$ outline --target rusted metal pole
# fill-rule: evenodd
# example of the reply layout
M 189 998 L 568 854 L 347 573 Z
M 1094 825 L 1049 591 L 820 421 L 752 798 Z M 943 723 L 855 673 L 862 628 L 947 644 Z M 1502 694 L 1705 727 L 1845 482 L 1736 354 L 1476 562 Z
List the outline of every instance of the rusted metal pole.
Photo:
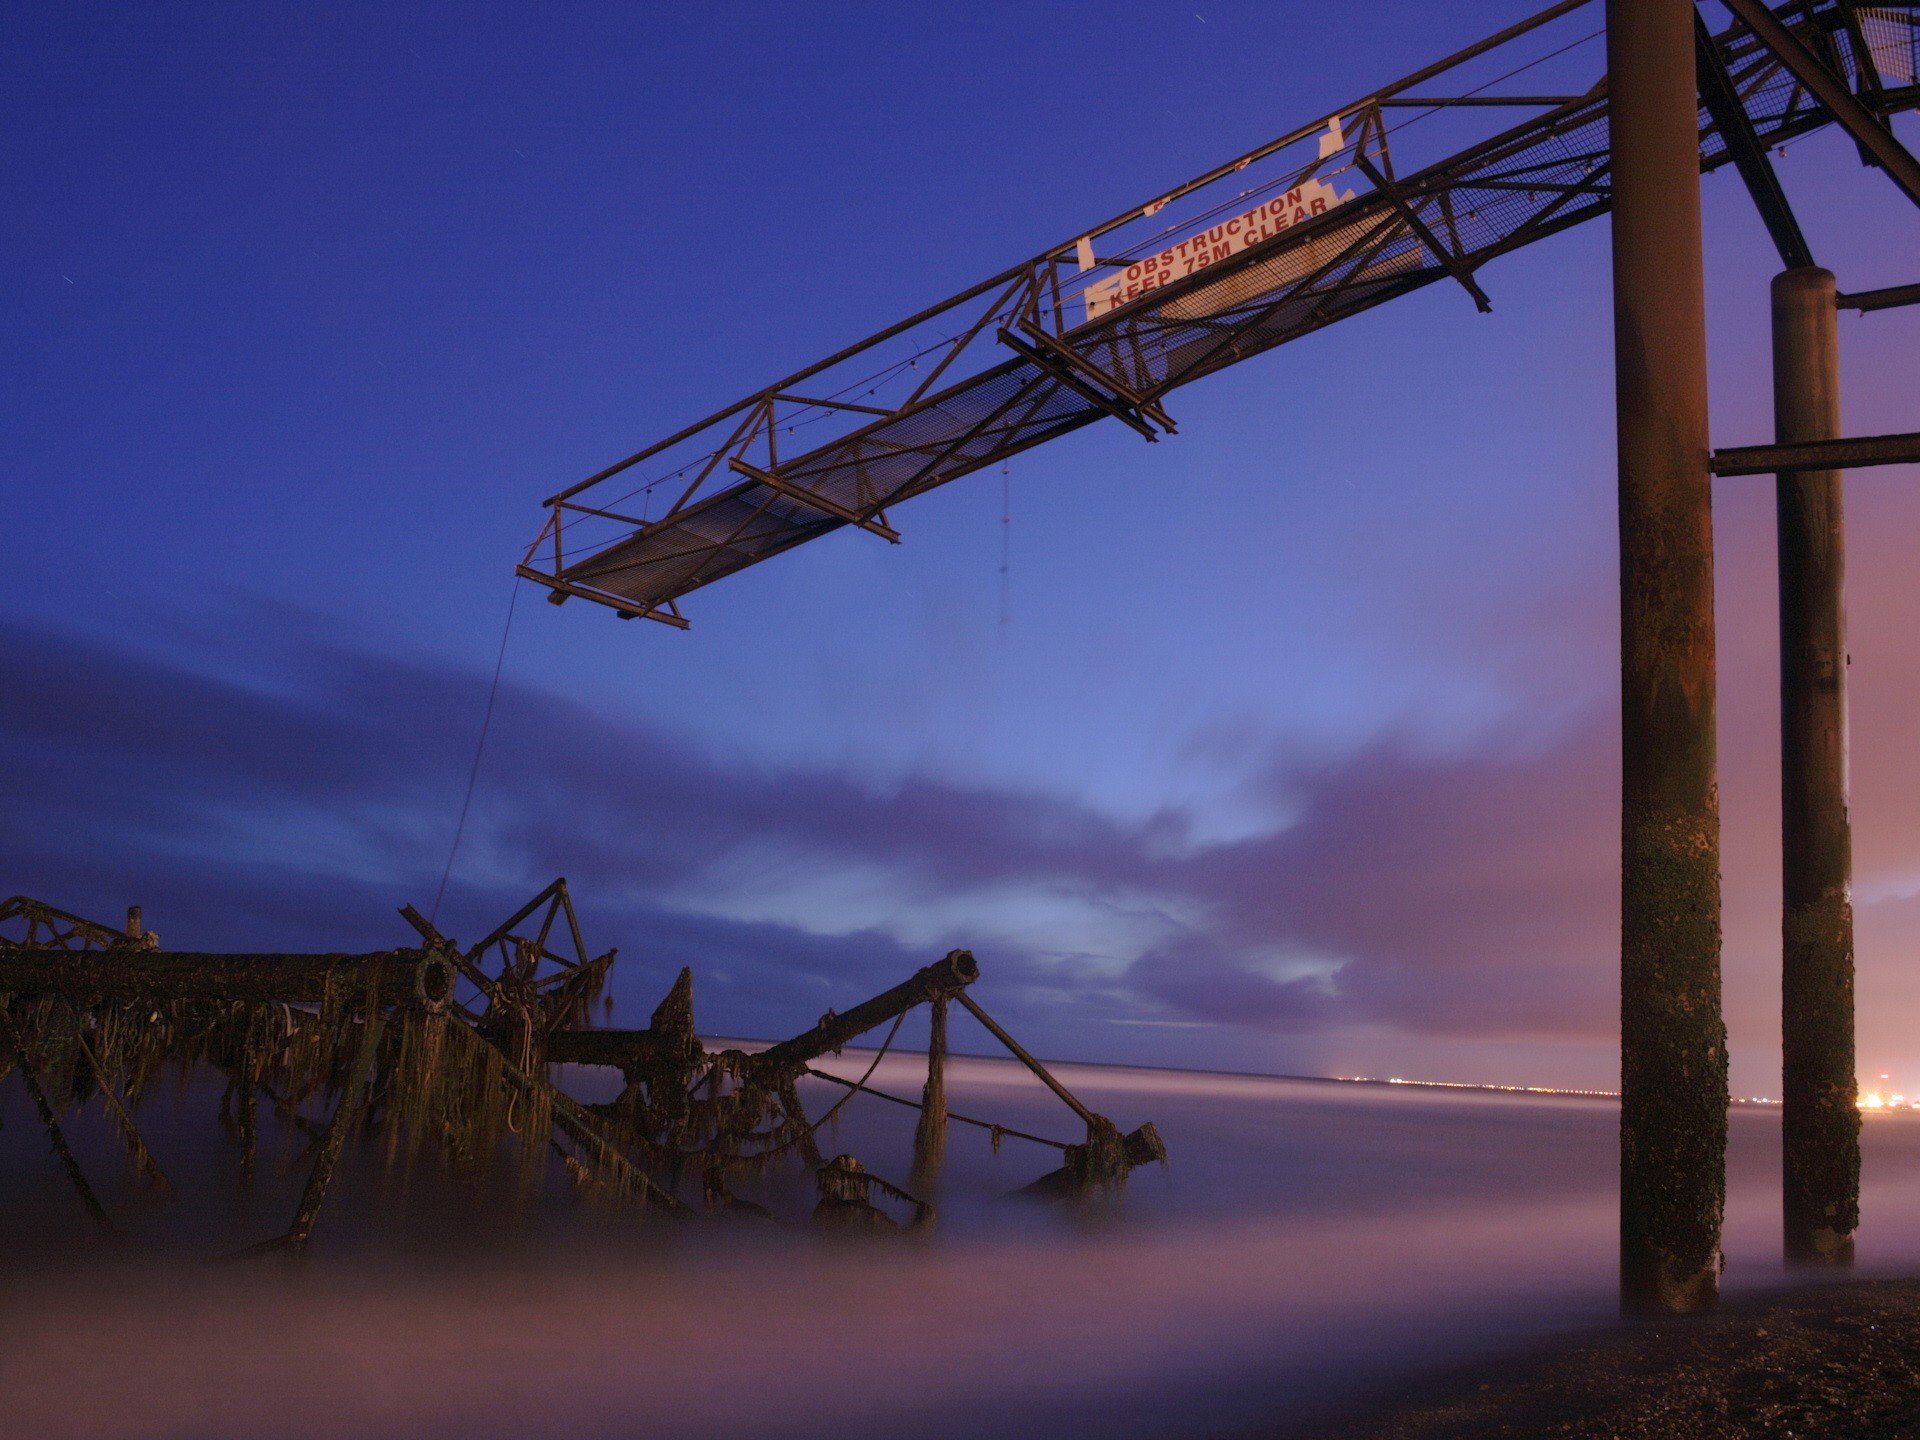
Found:
M 132 1161 L 149 1183 L 162 1190 L 171 1190 L 172 1183 L 144 1140 L 130 1111 L 116 1091 L 111 1077 L 100 1063 L 84 1032 L 79 1030 L 74 1037 L 77 1049 L 95 1075 L 101 1096 L 121 1133 Z
M 842 1013 L 829 1012 L 813 1029 L 748 1057 L 749 1070 L 764 1084 L 775 1090 L 791 1085 L 812 1061 L 920 1004 L 930 1004 L 936 1015 L 937 1033 L 944 1034 L 945 1002 L 979 978 L 978 964 L 969 952 L 957 950 L 891 989 Z M 560 1028 L 545 1038 L 547 1062 L 619 1067 L 632 1078 L 665 1063 L 690 1069 L 703 1055 L 692 1024 L 690 971 L 683 970 L 672 992 L 655 1013 L 652 1025 L 645 1029 Z M 490 1037 L 496 1032 L 482 1023 L 479 1032 Z
M 928 1056 L 928 1072 L 921 1103 L 921 1112 L 915 1134 L 912 1182 L 917 1190 L 928 1191 L 937 1183 L 945 1154 L 948 1116 L 944 1080 L 947 1044 L 948 999 L 942 997 L 931 1002 Z
M 115 1235 L 118 1231 L 100 1203 L 70 1147 L 40 1080 L 38 1058 L 28 1050 L 4 1005 L 0 1005 L 0 1041 L 13 1051 L 23 1082 L 45 1128 L 49 1141 L 78 1195 L 102 1232 L 108 1235 Z
M 1840 471 L 1797 471 L 1777 477 L 1781 668 L 1783 888 L 1783 1180 L 1785 1253 L 1790 1264 L 1845 1265 L 1851 1261 L 1858 1218 L 1860 1157 L 1855 1068 L 1854 968 L 1848 770 L 1842 475 Z M 1775 436 L 1780 443 L 1836 438 L 1840 433 L 1836 282 L 1828 270 L 1810 266 L 1783 271 L 1772 283 Z
M 796 1076 L 811 1061 L 828 1052 L 837 1050 L 862 1034 L 920 1004 L 950 996 L 960 996 L 965 1004 L 964 988 L 979 978 L 978 966 L 970 951 L 955 950 L 935 964 L 923 968 L 907 980 L 841 1014 L 829 1012 L 813 1029 L 749 1057 L 751 1072 L 775 1084 L 780 1076 Z
M 957 997 L 962 1005 L 1012 1054 L 1040 1079 L 1091 1128 L 1101 1120 L 1075 1097 L 1037 1060 L 966 994 L 960 993 Z
M 658 1186 L 623 1153 L 613 1139 L 605 1133 L 596 1114 L 542 1077 L 524 1072 L 508 1058 L 501 1059 L 502 1074 L 523 1096 L 544 1098 L 550 1106 L 556 1128 L 584 1150 L 596 1165 L 617 1177 L 633 1193 L 650 1204 L 670 1210 L 680 1209 L 679 1201 Z
M 305 1250 L 351 1128 L 362 1115 L 384 1025 L 378 982 L 368 985 L 364 1007 L 362 1032 L 346 1085 L 336 1105 L 304 1187 L 298 1210 L 286 1236 L 280 1242 L 297 1253 Z
M 878 1090 L 869 1085 L 809 1066 L 805 1073 L 811 1077 L 897 1105 L 923 1110 L 923 1102 Z M 994 1132 L 1001 1137 L 1012 1137 L 1062 1150 L 1070 1148 L 1068 1143 L 947 1110 L 946 1117 L 949 1121 Z
M 58 994 L 83 998 L 131 998 L 196 1001 L 318 1002 L 325 998 L 329 983 L 353 983 L 371 975 L 383 1002 L 402 1003 L 412 1000 L 436 1006 L 451 996 L 455 972 L 449 959 L 433 950 L 407 949 L 360 954 L 250 954 L 145 950 L 130 948 L 71 951 L 0 945 L 0 993 L 25 995 Z
M 550 1063 L 608 1066 L 638 1070 L 677 1054 L 670 1037 L 645 1029 L 562 1028 L 551 1033 L 545 1039 L 545 1058 Z M 490 1039 L 498 1038 L 504 1033 L 501 1027 L 482 1024 L 476 1027 L 480 1033 Z
M 1710 1308 L 1717 1299 L 1728 1095 L 1720 986 L 1719 824 L 1716 781 L 1713 575 L 1697 93 L 1691 0 L 1607 0 L 1622 621 L 1622 914 L 1621 1291 L 1624 1310 L 1670 1314 Z

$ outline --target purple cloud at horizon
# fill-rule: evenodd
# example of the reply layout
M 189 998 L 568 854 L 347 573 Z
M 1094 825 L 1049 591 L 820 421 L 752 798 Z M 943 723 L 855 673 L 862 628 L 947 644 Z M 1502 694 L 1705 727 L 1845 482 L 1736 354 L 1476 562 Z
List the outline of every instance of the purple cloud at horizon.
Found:
M 1262 806 L 1288 818 L 1234 839 L 1210 840 L 1184 809 L 1120 820 L 1070 796 L 911 774 L 882 784 L 837 767 L 720 759 L 687 738 L 506 679 L 445 918 L 457 935 L 488 923 L 558 873 L 568 874 L 596 945 L 618 944 L 621 1015 L 644 1014 L 679 964 L 695 965 L 703 1023 L 721 1033 L 778 1033 L 892 981 L 956 944 L 980 951 L 998 1008 L 1057 1054 L 1310 1068 L 1359 1032 L 1400 1036 L 1431 1056 L 1499 1046 L 1558 1045 L 1583 1058 L 1551 1079 L 1605 1080 L 1577 1067 L 1610 1048 L 1614 1022 L 1616 739 L 1611 723 L 1591 715 L 1554 735 L 1495 733 L 1442 754 L 1402 736 L 1309 764 L 1282 749 L 1265 755 L 1246 783 Z M 486 676 L 453 665 L 339 644 L 294 613 L 261 606 L 203 645 L 193 671 L 122 645 L 0 624 L 0 754 L 15 795 L 0 837 L 0 885 L 110 918 L 130 899 L 177 945 L 317 948 L 395 943 L 404 934 L 394 908 L 432 899 L 465 777 Z M 1763 946 L 1764 898 L 1742 876 L 1730 883 L 1729 957 Z M 1910 934 L 1920 903 L 1894 892 L 1881 910 Z
M 872 872 L 895 908 L 971 906 L 982 914 L 953 943 L 986 942 L 1002 976 L 1033 992 L 1072 991 L 1095 1010 L 1136 1019 L 1188 1019 L 1297 1032 L 1361 1020 L 1462 1035 L 1512 1029 L 1517 1016 L 1549 1033 L 1585 1028 L 1586 987 L 1561 981 L 1494 1006 L 1454 987 L 1509 899 L 1493 881 L 1504 826 L 1487 812 L 1488 788 L 1505 777 L 1506 805 L 1539 808 L 1529 760 L 1417 759 L 1384 744 L 1326 769 L 1277 777 L 1299 819 L 1275 832 L 1226 843 L 1196 843 L 1181 811 L 1122 822 L 1064 796 L 964 785 L 918 774 L 880 788 L 834 769 L 721 764 L 685 739 L 506 682 L 450 909 L 487 914 L 564 869 L 592 914 L 614 920 L 627 953 L 672 952 L 765 979 L 783 969 L 810 990 L 882 980 L 932 953 L 876 925 L 823 928 L 801 902 L 783 923 L 754 918 L 728 891 L 743 868 L 786 896 L 849 868 Z M 249 674 L 197 673 L 102 644 L 19 627 L 0 629 L 0 664 L 23 682 L 0 697 L 0 753 L 20 781 L 1 856 L 12 883 L 71 906 L 109 910 L 125 896 L 148 896 L 149 915 L 192 944 L 375 944 L 392 935 L 392 906 L 432 895 L 482 677 L 324 642 L 268 611 L 211 657 Z M 1011 946 L 995 911 L 1034 904 L 1135 941 L 1106 951 L 1072 934 Z M 1559 949 L 1598 912 L 1578 867 L 1560 876 L 1537 947 Z M 1447 893 L 1471 908 L 1423 935 L 1409 929 L 1408 906 L 1438 918 Z M 1275 980 L 1276 954 L 1307 957 L 1300 976 Z

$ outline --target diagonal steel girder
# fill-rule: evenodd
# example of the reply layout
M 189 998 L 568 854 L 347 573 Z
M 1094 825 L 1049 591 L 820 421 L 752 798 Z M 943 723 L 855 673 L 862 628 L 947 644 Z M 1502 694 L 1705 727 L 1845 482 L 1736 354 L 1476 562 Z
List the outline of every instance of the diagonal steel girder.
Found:
M 1697 81 L 1701 102 L 1707 109 L 1787 269 L 1811 268 L 1816 262 L 1805 237 L 1706 22 L 1695 9 L 1694 17 Z
M 1481 313 L 1491 313 L 1491 301 L 1474 277 L 1471 267 L 1433 233 L 1399 186 L 1369 160 L 1362 147 L 1355 150 L 1354 162 L 1379 193 L 1383 194 L 1400 217 L 1425 248 L 1468 293 Z

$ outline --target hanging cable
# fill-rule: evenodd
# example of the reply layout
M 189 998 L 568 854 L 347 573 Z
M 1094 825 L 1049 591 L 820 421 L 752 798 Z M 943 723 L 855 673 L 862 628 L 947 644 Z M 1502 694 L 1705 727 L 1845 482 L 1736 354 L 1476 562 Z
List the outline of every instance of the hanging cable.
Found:
M 1002 471 L 1001 551 L 999 569 L 999 624 L 1002 628 L 1009 626 L 1011 619 L 1010 596 L 1010 462 L 1003 460 Z
M 429 924 L 436 923 L 463 835 L 494 711 L 520 586 L 516 576 L 510 595 L 510 600 L 479 735 L 448 859 L 429 914 Z

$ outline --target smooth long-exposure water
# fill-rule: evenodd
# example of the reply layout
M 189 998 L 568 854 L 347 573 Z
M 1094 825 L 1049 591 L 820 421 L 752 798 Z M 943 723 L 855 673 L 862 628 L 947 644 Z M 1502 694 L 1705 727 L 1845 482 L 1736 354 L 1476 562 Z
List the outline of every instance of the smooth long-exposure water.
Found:
M 1607 1320 L 1614 1313 L 1616 1109 L 1606 1101 L 1062 1065 L 1066 1084 L 1126 1129 L 1152 1118 L 1168 1143 L 1171 1165 L 1136 1172 L 1121 1212 L 1096 1219 L 1000 1197 L 1051 1167 L 1053 1152 L 955 1125 L 935 1234 L 860 1246 L 757 1225 L 663 1229 L 617 1215 L 501 1226 L 496 1246 L 485 1210 L 413 1192 L 404 1223 L 372 1224 L 400 1205 L 363 1163 L 323 1224 L 334 1236 L 305 1267 L 120 1258 L 14 1272 L 1 1301 L 0 1435 L 63 1437 L 994 1435 L 1203 1435 L 1306 1423 L 1323 1408 L 1417 1371 Z M 1729 1293 L 1779 1284 L 1778 1112 L 1744 1107 L 1733 1112 L 1726 1285 Z M 1920 1115 L 1869 1117 L 1861 1272 L 1920 1268 Z M 953 1109 L 1071 1139 L 1070 1116 L 1016 1064 L 955 1057 L 948 1074 Z M 12 1098 L 1 1153 L 11 1176 L 39 1165 L 47 1186 L 10 1181 L 4 1199 L 39 1252 L 79 1240 L 30 1112 Z M 859 1098 L 828 1143 L 903 1181 L 914 1112 Z M 266 1183 L 216 1216 L 234 1244 L 283 1226 L 289 1190 Z M 872 1083 L 911 1095 L 925 1072 L 920 1057 L 888 1057 Z M 164 1211 L 196 1208 L 185 1195 L 150 1221 L 155 1236 L 206 1238 L 208 1215 L 167 1228 Z M 853 1075 L 871 1058 L 851 1050 L 833 1064 Z M 201 1135 L 211 1167 L 223 1142 Z

